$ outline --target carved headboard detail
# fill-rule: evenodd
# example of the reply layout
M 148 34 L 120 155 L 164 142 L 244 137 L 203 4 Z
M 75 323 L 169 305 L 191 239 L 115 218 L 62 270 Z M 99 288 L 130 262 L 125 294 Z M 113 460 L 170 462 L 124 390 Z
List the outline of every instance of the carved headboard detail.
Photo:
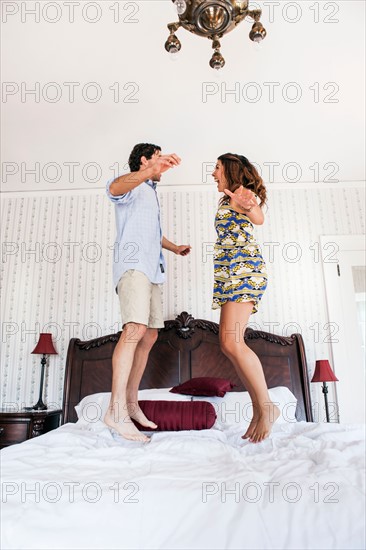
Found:
M 246 391 L 230 362 L 220 349 L 218 324 L 208 320 L 196 319 L 186 312 L 182 312 L 176 319 L 166 321 L 164 328 L 160 330 L 158 339 L 150 353 L 149 360 L 141 384 L 141 389 L 171 387 L 194 377 L 209 376 L 228 378 L 237 385 L 233 391 Z M 262 363 L 268 387 L 287 386 L 294 394 L 298 400 L 297 419 L 312 421 L 310 394 L 304 345 L 300 334 L 293 334 L 289 338 L 248 328 L 244 336 L 246 343 L 259 357 Z M 70 340 L 66 365 L 63 412 L 65 422 L 73 422 L 77 420 L 74 407 L 84 396 L 95 393 L 110 391 L 112 379 L 112 364 L 111 360 L 114 348 L 120 336 L 120 332 L 88 341 L 76 339 Z

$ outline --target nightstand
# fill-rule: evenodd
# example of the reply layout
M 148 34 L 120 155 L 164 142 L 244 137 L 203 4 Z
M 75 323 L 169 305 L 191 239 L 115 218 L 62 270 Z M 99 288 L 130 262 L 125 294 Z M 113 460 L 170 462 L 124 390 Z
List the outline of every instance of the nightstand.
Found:
M 5 409 L 0 409 L 0 438 L 0 448 L 2 448 L 16 443 L 20 443 L 26 440 L 46 433 L 56 428 L 60 425 L 62 410 L 58 409 L 54 409 L 39 411 L 34 411 L 22 410 L 15 412 Z

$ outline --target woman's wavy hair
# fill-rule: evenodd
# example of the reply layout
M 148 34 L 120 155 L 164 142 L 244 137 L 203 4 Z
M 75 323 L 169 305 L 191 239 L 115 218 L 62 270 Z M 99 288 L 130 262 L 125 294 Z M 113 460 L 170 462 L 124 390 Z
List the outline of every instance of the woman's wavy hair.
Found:
M 145 156 L 147 160 L 151 159 L 154 153 L 161 150 L 160 146 L 152 144 L 146 143 L 141 143 L 136 145 L 135 145 L 130 155 L 128 162 L 131 172 L 139 171 L 141 164 L 141 160 L 142 156 Z
M 267 200 L 267 194 L 265 186 L 262 179 L 254 165 L 245 157 L 241 155 L 229 153 L 227 153 L 218 157 L 222 164 L 228 189 L 233 192 L 241 186 L 251 190 L 260 198 L 260 206 L 264 205 Z M 220 205 L 228 203 L 230 199 L 226 194 L 220 201 Z

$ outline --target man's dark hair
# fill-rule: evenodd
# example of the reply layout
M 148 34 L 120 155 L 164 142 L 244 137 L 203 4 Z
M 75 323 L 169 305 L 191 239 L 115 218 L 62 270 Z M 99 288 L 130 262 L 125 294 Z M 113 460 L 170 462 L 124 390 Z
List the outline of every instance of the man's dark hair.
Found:
M 144 156 L 147 160 L 151 159 L 154 153 L 158 151 L 161 151 L 161 147 L 153 144 L 141 143 L 136 145 L 135 145 L 130 155 L 128 163 L 130 168 L 131 172 L 139 171 L 141 164 L 141 157 Z

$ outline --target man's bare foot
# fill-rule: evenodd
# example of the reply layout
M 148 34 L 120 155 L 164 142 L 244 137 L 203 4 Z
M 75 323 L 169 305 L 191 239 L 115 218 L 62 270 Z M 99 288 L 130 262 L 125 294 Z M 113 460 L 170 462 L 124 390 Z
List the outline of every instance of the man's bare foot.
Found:
M 104 422 L 110 429 L 114 430 L 125 439 L 134 441 L 149 442 L 150 438 L 145 435 L 138 430 L 134 424 L 129 416 L 125 416 L 123 419 L 118 422 L 115 421 L 113 417 L 113 412 L 108 411 L 104 418 Z
M 248 437 L 250 441 L 254 443 L 258 443 L 268 437 L 271 431 L 273 425 L 280 415 L 280 411 L 278 407 L 272 403 L 269 403 L 260 409 L 259 414 L 256 424 L 252 430 L 250 436 Z M 248 431 L 244 434 L 247 435 Z M 248 429 L 250 429 L 250 425 Z
M 131 419 L 135 420 L 140 426 L 145 427 L 151 429 L 155 429 L 158 427 L 157 424 L 147 418 L 139 406 L 134 403 L 131 405 L 132 404 L 128 403 L 128 411 Z

